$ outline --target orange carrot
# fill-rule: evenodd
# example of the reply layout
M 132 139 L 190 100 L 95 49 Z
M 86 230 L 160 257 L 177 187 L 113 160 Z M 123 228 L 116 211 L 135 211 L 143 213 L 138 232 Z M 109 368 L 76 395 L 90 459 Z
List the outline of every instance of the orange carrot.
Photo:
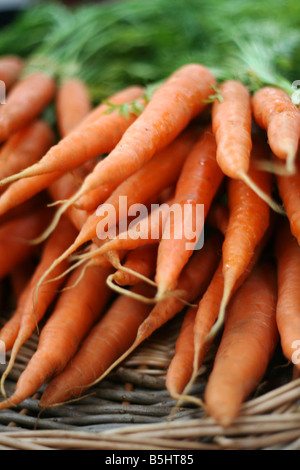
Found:
M 127 268 L 140 274 L 148 278 L 151 278 L 155 271 L 156 260 L 157 254 L 158 244 L 149 244 L 144 246 L 139 247 L 136 249 L 129 252 L 123 265 L 123 268 L 127 269 Z M 136 284 L 140 282 L 140 278 L 129 272 L 122 269 L 123 270 L 118 270 L 114 273 L 113 278 L 114 282 L 121 286 L 131 286 Z
M 138 328 L 147 317 L 152 307 L 133 298 L 121 295 L 117 297 L 114 302 L 105 314 L 92 329 L 83 342 L 77 353 L 62 372 L 62 373 L 53 379 L 46 388 L 39 403 L 40 408 L 46 408 L 81 395 L 97 377 L 103 373 L 124 352 L 130 347 L 135 338 Z M 144 296 L 153 296 L 153 289 L 147 285 L 140 285 L 133 288 L 134 291 Z
M 120 139 L 125 131 L 136 118 L 136 115 L 132 114 L 128 117 L 121 115 L 116 111 L 109 114 L 102 114 L 97 120 L 89 122 L 85 125 L 82 122 L 67 135 L 63 138 L 47 152 L 39 162 L 8 178 L 1 181 L 2 185 L 22 178 L 36 176 L 53 172 L 65 172 L 78 167 L 88 160 L 111 151 Z M 119 101 L 123 100 L 128 101 L 128 99 L 142 97 L 143 89 L 139 87 L 130 87 L 126 93 L 122 93 Z
M 0 257 L 1 261 L 0 270 L 0 279 L 9 274 L 14 266 L 32 255 L 36 251 L 36 247 L 32 246 L 29 242 L 38 232 L 44 228 L 49 221 L 51 212 L 49 209 L 42 208 L 17 219 L 13 219 L 0 227 Z
M 249 263 L 256 247 L 263 237 L 270 223 L 270 212 L 268 204 L 249 188 L 247 184 L 238 179 L 228 179 L 228 197 L 229 219 L 228 225 L 222 249 L 224 284 L 224 288 L 220 311 L 218 320 L 212 329 L 210 333 L 213 337 L 223 324 L 226 307 L 232 293 L 233 286 L 244 271 Z M 259 171 L 251 167 L 248 173 L 257 186 L 261 187 L 265 194 L 270 194 L 271 188 L 271 178 L 269 173 Z M 260 158 L 263 147 L 254 145 L 251 157 L 254 164 Z
M 198 64 L 188 64 L 179 69 L 169 77 L 166 81 L 153 95 L 150 101 L 142 113 L 128 127 L 122 136 L 117 145 L 114 145 L 108 156 L 99 162 L 91 173 L 87 177 L 77 193 L 62 205 L 49 229 L 52 230 L 60 215 L 83 195 L 101 185 L 108 184 L 120 184 L 144 166 L 153 156 L 171 143 L 189 123 L 197 115 L 207 106 L 205 100 L 209 95 L 211 86 L 215 84 L 215 79 L 207 68 Z M 30 170 L 14 175 L 18 178 L 24 176 L 30 176 Z M 97 134 L 97 142 L 100 139 Z M 82 141 L 82 134 L 79 140 Z M 2 184 L 8 181 L 3 180 Z M 78 158 L 78 148 L 76 152 Z
M 276 181 L 279 193 L 285 208 L 287 217 L 289 221 L 290 225 L 290 229 L 292 233 L 297 240 L 299 245 L 300 243 L 300 196 L 299 190 L 300 184 L 300 164 L 297 160 L 296 165 L 296 172 L 292 175 L 284 175 L 276 174 Z
M 185 314 L 179 334 L 176 342 L 174 354 L 167 371 L 166 378 L 166 387 L 171 397 L 178 399 L 185 386 L 188 382 L 192 374 L 193 366 L 194 349 L 193 336 L 193 331 L 195 319 L 197 311 L 197 307 L 191 306 Z
M 215 79 L 207 68 L 198 64 L 188 64 L 175 71 L 155 92 L 144 110 L 128 128 L 118 143 L 111 151 L 108 156 L 98 163 L 91 174 L 87 177 L 84 183 L 76 194 L 59 209 L 61 213 L 83 195 L 101 185 L 108 184 L 120 184 L 144 166 L 152 157 L 170 144 L 207 105 L 205 101 L 211 90 L 211 86 L 215 84 Z
M 76 281 L 80 280 L 74 288 L 63 291 L 59 297 L 54 309 L 41 332 L 37 349 L 19 378 L 13 395 L 0 403 L 0 410 L 20 403 L 38 390 L 48 380 L 62 371 L 76 352 L 80 343 L 87 333 L 103 312 L 111 296 L 111 291 L 106 285 L 106 279 L 112 268 L 89 267 L 85 272 L 85 276 L 81 279 L 81 270 L 74 271 L 68 280 L 67 287 L 73 286 Z
M 197 377 L 199 369 L 202 364 L 204 358 L 209 349 L 214 338 L 210 336 L 210 332 L 218 317 L 223 294 L 224 285 L 223 264 L 221 260 L 213 276 L 209 285 L 199 303 L 195 317 L 193 331 L 187 329 L 186 336 L 190 331 L 190 342 L 193 344 L 194 350 L 192 361 L 192 373 L 188 378 L 188 374 L 185 374 L 185 381 L 179 382 L 179 379 L 176 383 L 178 388 L 175 388 L 175 381 L 173 384 L 172 394 L 179 398 L 178 407 L 183 400 L 185 400 L 200 404 L 199 400 L 188 395 L 191 388 Z M 237 280 L 232 290 L 232 295 L 244 282 L 252 271 L 265 247 L 273 231 L 273 220 L 262 239 L 256 247 L 252 257 L 247 267 L 242 274 Z
M 0 80 L 4 82 L 7 90 L 9 90 L 17 81 L 24 67 L 24 61 L 20 57 L 11 55 L 12 56 L 2 56 L 0 59 Z
M 103 185 L 95 189 L 90 191 L 85 195 L 80 198 L 74 205 L 76 208 L 90 212 L 95 211 L 101 203 L 102 203 L 110 196 L 117 186 L 118 185 L 108 184 L 107 185 Z
M 14 133 L 30 123 L 32 120 L 36 119 L 51 101 L 54 97 L 56 85 L 54 79 L 46 74 L 41 72 L 37 72 L 27 76 L 18 82 L 13 88 L 7 97 L 5 106 L 2 106 L 0 112 L 0 142 L 4 141 Z
M 23 313 L 23 305 L 25 305 L 30 289 L 29 283 L 28 282 L 18 299 L 18 308 L 16 308 L 10 318 L 4 324 L 0 331 L 0 340 L 4 343 L 6 351 L 10 351 L 17 337 L 20 326 Z
M 300 345 L 299 310 L 298 308 L 300 300 L 299 295 L 298 276 L 300 263 L 300 248 L 298 243 L 291 233 L 288 222 L 284 221 L 280 227 L 276 236 L 275 251 L 277 263 L 278 287 L 278 300 L 276 310 L 276 318 L 279 331 L 282 349 L 287 359 L 295 364 L 299 368 L 298 360 L 293 360 L 294 354 Z
M 38 161 L 51 146 L 54 142 L 54 133 L 48 124 L 41 120 L 37 120 L 12 135 L 3 146 L 0 153 L 0 179 L 7 177 Z
M 67 172 L 51 183 L 48 188 L 48 192 L 51 197 L 53 201 L 56 201 L 67 198 L 72 196 L 78 187 L 71 173 Z M 80 210 L 72 206 L 67 210 L 66 214 L 78 231 L 82 228 L 88 217 L 89 213 L 83 210 Z M 40 175 L 42 176 L 32 178 L 49 178 L 51 175 Z M 30 180 L 31 178 L 26 179 Z
M 300 112 L 296 105 L 294 105 L 288 94 L 282 90 L 270 86 L 266 86 L 257 91 L 252 98 L 252 107 L 254 118 L 260 127 L 267 131 L 268 141 L 272 152 L 279 158 L 285 161 L 287 170 L 292 174 L 295 170 L 295 162 L 300 136 Z
M 166 223 L 162 239 L 159 245 L 155 280 L 158 286 L 157 298 L 164 296 L 166 292 L 175 289 L 180 272 L 192 254 L 194 250 L 204 226 L 204 221 L 214 197 L 222 181 L 224 176 L 216 160 L 216 144 L 214 136 L 211 131 L 211 126 L 208 126 L 193 147 L 185 161 L 177 182 L 174 198 L 174 204 L 171 208 L 169 217 Z M 197 209 L 202 203 L 203 213 L 197 213 Z
M 9 185 L 5 191 L 1 194 L 0 199 L 0 215 L 3 215 L 27 201 L 28 201 L 33 197 L 39 194 L 46 189 L 59 178 L 62 176 L 62 173 L 55 172 L 53 173 L 29 178 L 22 180 L 16 181 Z
M 276 322 L 276 304 L 277 294 L 276 271 L 273 265 L 268 262 L 262 262 L 253 269 L 249 277 L 236 293 L 232 299 L 226 318 L 225 327 L 205 392 L 206 411 L 223 427 L 229 426 L 236 419 L 242 402 L 253 392 L 265 373 L 278 341 L 278 332 Z
M 122 362 L 125 358 L 154 332 L 172 318 L 183 309 L 183 301 L 189 303 L 193 301 L 204 293 L 217 266 L 219 258 L 219 251 L 221 247 L 222 235 L 218 232 L 213 234 L 206 240 L 204 247 L 200 250 L 196 251 L 182 271 L 178 284 L 178 288 L 182 294 L 180 299 L 174 296 L 170 296 L 155 305 L 148 316 L 140 326 L 133 344 L 95 381 L 97 382 L 101 380 L 114 368 Z
M 224 174 L 230 178 L 239 179 L 243 181 L 272 207 L 277 212 L 282 213 L 282 208 L 272 200 L 271 196 L 263 192 L 261 187 L 257 186 L 250 176 L 249 172 L 252 144 L 251 129 L 252 119 L 250 94 L 246 86 L 238 81 L 230 80 L 221 84 L 219 88 L 222 97 L 222 101 L 217 100 L 213 102 L 212 111 L 212 127 L 216 138 L 217 146 L 217 160 Z
M 56 99 L 56 114 L 59 133 L 62 138 L 69 134 L 77 125 L 82 122 L 91 111 L 92 106 L 88 89 L 82 80 L 71 78 L 63 82 L 58 89 Z
M 224 174 L 231 178 L 239 178 L 240 174 L 244 174 L 248 173 L 250 162 L 250 155 L 252 147 L 251 130 L 251 120 L 252 122 L 250 94 L 247 88 L 240 82 L 234 80 L 230 80 L 222 83 L 218 88 L 223 100 L 215 100 L 212 106 L 212 125 L 218 146 L 217 153 L 217 160 Z
M 4 381 L 11 370 L 15 361 L 16 356 L 20 348 L 31 335 L 38 324 L 45 314 L 47 309 L 55 297 L 64 280 L 64 277 L 59 277 L 66 269 L 69 264 L 67 260 L 58 266 L 54 274 L 58 279 L 43 290 L 39 291 L 37 299 L 34 298 L 36 284 L 44 272 L 59 255 L 71 244 L 75 237 L 77 232 L 71 223 L 67 218 L 62 218 L 56 229 L 46 242 L 43 248 L 41 259 L 29 283 L 29 290 L 27 290 L 26 300 L 21 302 L 22 315 L 19 330 L 11 352 L 10 359 L 4 372 L 2 375 L 0 384 L 3 396 L 5 396 L 4 385 Z
M 148 216 L 142 219 L 128 229 L 127 232 L 123 232 L 115 237 L 100 244 L 100 239 L 96 243 L 92 243 L 88 252 L 81 255 L 73 255 L 73 259 L 81 264 L 86 262 L 86 265 L 98 265 L 98 259 L 99 257 L 101 266 L 109 253 L 125 253 L 150 245 L 157 245 L 162 236 L 165 221 L 169 212 L 172 201 L 169 201 L 154 207 Z M 115 263 L 116 269 L 124 271 L 125 269 L 126 276 L 128 275 L 138 277 L 142 280 L 150 280 L 144 277 L 140 277 L 140 275 L 137 271 L 133 272 L 122 266 L 117 267 Z M 108 259 L 108 263 L 111 264 L 111 263 Z
M 97 237 L 101 240 L 117 236 L 116 233 L 110 233 L 115 230 L 119 218 L 119 228 L 121 220 L 126 222 L 129 210 L 137 210 L 137 205 L 147 203 L 150 198 L 160 193 L 163 188 L 167 187 L 177 179 L 187 154 L 192 146 L 195 139 L 195 135 L 194 130 L 190 131 L 186 130 L 165 149 L 160 152 L 143 167 L 117 187 L 112 194 L 100 208 L 100 212 L 90 215 L 81 229 L 75 241 L 64 254 L 55 261 L 53 267 L 65 257 L 70 255 L 83 244 Z M 43 240 L 47 230 L 41 236 L 39 241 Z M 122 202 L 125 202 L 125 210 L 122 210 Z M 60 213 L 58 219 L 54 220 L 54 228 L 61 214 Z M 50 234 L 52 230 L 51 224 L 48 228 Z M 145 181 L 147 181 L 147 184 L 140 184 Z

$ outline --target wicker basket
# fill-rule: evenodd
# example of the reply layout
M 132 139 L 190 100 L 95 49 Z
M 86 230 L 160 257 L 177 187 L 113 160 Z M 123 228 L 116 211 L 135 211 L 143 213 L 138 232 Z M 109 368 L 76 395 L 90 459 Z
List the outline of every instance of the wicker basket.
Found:
M 46 450 L 51 449 L 78 450 L 174 450 L 271 449 L 300 449 L 300 416 L 299 409 L 300 387 L 300 378 L 295 374 L 291 365 L 286 363 L 279 348 L 270 366 L 264 379 L 255 392 L 243 406 L 239 417 L 231 427 L 225 430 L 216 424 L 211 418 L 206 416 L 204 410 L 189 404 L 183 404 L 170 419 L 170 415 L 174 410 L 175 401 L 171 399 L 165 388 L 165 374 L 174 350 L 175 341 L 182 319 L 178 317 L 156 333 L 143 344 L 118 368 L 109 375 L 107 379 L 90 389 L 84 397 L 77 401 L 41 412 L 38 403 L 41 390 L 33 397 L 23 402 L 20 406 L 0 412 L 0 450 Z M 8 393 L 12 392 L 19 374 L 35 350 L 37 343 L 37 336 L 33 335 L 21 349 L 13 371 L 9 376 L 6 385 Z M 193 395 L 202 397 L 215 352 L 213 347 L 199 372 L 198 380 L 192 391 Z

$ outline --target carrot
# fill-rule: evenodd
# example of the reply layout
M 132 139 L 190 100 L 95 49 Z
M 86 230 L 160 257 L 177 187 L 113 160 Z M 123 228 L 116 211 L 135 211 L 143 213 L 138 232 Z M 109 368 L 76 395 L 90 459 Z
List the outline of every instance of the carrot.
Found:
M 48 124 L 40 119 L 31 123 L 22 129 L 13 134 L 5 143 L 1 149 L 0 156 L 0 179 L 7 177 L 38 161 L 51 146 L 54 142 L 54 133 Z
M 56 115 L 59 133 L 62 138 L 69 134 L 77 125 L 82 122 L 91 111 L 92 106 L 88 89 L 83 81 L 76 78 L 70 78 L 63 82 L 58 89 L 56 99 Z
M 150 305 L 138 301 L 131 297 L 121 296 L 117 297 L 106 313 L 92 329 L 83 342 L 76 354 L 64 370 L 49 383 L 42 395 L 39 405 L 42 409 L 81 395 L 89 386 L 100 375 L 125 351 L 130 347 L 135 338 L 138 328 L 147 317 L 151 309 Z M 146 296 L 153 296 L 153 289 L 147 285 L 134 286 L 133 290 L 139 294 Z
M 228 179 L 228 197 L 229 219 L 228 226 L 222 248 L 223 269 L 224 281 L 224 290 L 218 319 L 210 333 L 212 337 L 217 333 L 223 324 L 226 307 L 232 293 L 233 286 L 244 271 L 249 263 L 256 247 L 263 237 L 270 223 L 270 212 L 268 204 L 254 192 L 242 180 L 236 179 Z M 270 194 L 271 188 L 271 178 L 269 173 L 259 171 L 251 167 L 248 173 L 257 186 L 261 187 L 265 194 Z M 255 161 L 259 161 L 263 147 L 254 145 L 253 149 L 252 158 L 255 167 Z
M 257 91 L 252 98 L 252 109 L 254 118 L 258 125 L 266 131 L 270 148 L 275 155 L 286 162 L 287 172 L 294 173 L 295 169 L 295 162 L 300 136 L 300 111 L 285 91 L 270 86 L 266 86 Z
M 77 193 L 62 205 L 58 212 L 55 220 L 49 229 L 53 228 L 60 215 L 83 195 L 99 186 L 107 184 L 120 184 L 138 171 L 156 154 L 168 146 L 207 105 L 205 100 L 209 95 L 211 88 L 215 83 L 215 79 L 207 68 L 198 64 L 189 64 L 182 67 L 172 74 L 155 92 L 143 112 L 128 127 L 117 144 L 113 146 L 108 156 L 99 162 L 91 173 L 87 177 Z M 27 170 L 16 177 L 30 175 Z M 76 151 L 78 156 L 78 148 Z
M 148 278 L 151 278 L 155 271 L 156 260 L 157 254 L 158 244 L 148 244 L 131 251 L 127 254 L 125 262 L 123 265 L 123 268 L 128 269 L 127 268 L 140 274 Z M 113 277 L 114 282 L 121 286 L 131 286 L 137 284 L 141 279 L 130 272 L 118 269 L 114 274 Z
M 66 248 L 74 239 L 77 232 L 71 223 L 67 218 L 62 218 L 56 229 L 46 242 L 43 248 L 41 259 L 33 275 L 30 280 L 30 286 L 27 294 L 25 304 L 22 300 L 21 310 L 22 309 L 22 315 L 18 334 L 14 343 L 9 361 L 5 370 L 1 378 L 0 385 L 2 393 L 5 397 L 4 381 L 11 370 L 15 361 L 16 356 L 20 348 L 31 335 L 38 324 L 45 314 L 49 306 L 54 299 L 58 290 L 61 286 L 64 278 L 58 276 L 64 272 L 69 264 L 67 260 L 58 266 L 54 275 L 59 277 L 56 281 L 51 283 L 50 287 L 38 293 L 38 297 L 34 299 L 35 288 L 41 276 L 49 266 Z
M 278 332 L 276 322 L 276 304 L 277 294 L 276 271 L 272 263 L 266 262 L 261 262 L 253 270 L 249 277 L 236 293 L 232 299 L 226 318 L 225 327 L 205 392 L 206 411 L 222 426 L 227 428 L 236 418 L 243 400 L 254 390 L 265 373 L 278 341 Z
M 24 61 L 18 56 L 11 55 L 9 56 L 4 56 L 0 57 L 0 80 L 4 82 L 7 90 L 8 90 L 17 82 L 24 67 Z
M 18 299 L 18 305 L 9 319 L 4 324 L 0 331 L 0 339 L 5 346 L 5 351 L 10 351 L 17 337 L 20 326 L 23 313 L 23 305 L 25 305 L 30 288 L 29 281 Z
M 143 167 L 117 187 L 112 194 L 100 208 L 101 211 L 89 216 L 86 222 L 81 229 L 75 241 L 62 256 L 57 259 L 53 265 L 57 264 L 65 257 L 69 256 L 84 243 L 89 242 L 96 237 L 101 240 L 117 235 L 109 233 L 109 230 L 115 230 L 118 218 L 119 222 L 126 221 L 128 209 L 137 209 L 134 205 L 146 203 L 152 197 L 160 193 L 162 189 L 168 186 L 177 179 L 187 154 L 193 143 L 195 138 L 194 130 L 190 131 L 186 130 L 165 149 L 160 152 Z M 126 208 L 122 211 L 122 202 L 125 199 Z M 43 240 L 47 230 L 42 235 L 38 241 Z M 54 228 L 59 219 L 55 220 Z M 50 223 L 50 232 L 51 234 L 52 228 Z M 143 183 L 147 180 L 147 184 Z
M 53 201 L 57 201 L 61 199 L 67 198 L 72 196 L 78 187 L 71 173 L 67 172 L 57 179 L 50 184 L 47 189 L 48 192 Z M 79 231 L 87 220 L 89 213 L 83 210 L 78 209 L 72 206 L 67 210 L 66 215 L 77 229 Z M 32 178 L 47 178 L 51 175 L 40 175 L 42 176 Z M 26 180 L 30 180 L 30 178 Z
M 166 223 L 162 239 L 159 245 L 155 280 L 158 286 L 157 299 L 161 298 L 168 291 L 173 290 L 176 286 L 179 274 L 193 252 L 204 226 L 204 221 L 214 197 L 222 181 L 224 176 L 216 160 L 216 143 L 209 124 L 191 150 L 185 161 L 177 182 L 174 198 L 174 204 L 171 208 L 169 217 Z M 202 203 L 203 213 L 197 213 L 197 209 Z
M 24 216 L 10 221 L 0 227 L 0 257 L 1 261 L 0 270 L 0 279 L 9 274 L 13 268 L 20 262 L 28 258 L 36 251 L 36 247 L 32 246 L 29 242 L 32 237 L 36 236 L 37 233 L 44 228 L 49 221 L 51 212 L 49 209 L 40 208 Z
M 276 180 L 278 191 L 284 205 L 286 212 L 287 217 L 290 224 L 290 229 L 292 233 L 297 240 L 299 245 L 300 243 L 300 196 L 299 190 L 300 184 L 300 163 L 296 161 L 296 172 L 292 175 L 284 175 L 276 174 Z
M 229 80 L 220 85 L 219 90 L 223 101 L 215 100 L 212 107 L 212 126 L 217 144 L 217 161 L 224 174 L 230 178 L 239 179 L 243 181 L 262 198 L 277 212 L 282 213 L 282 208 L 272 200 L 271 196 L 263 192 L 261 188 L 253 181 L 249 174 L 252 145 L 251 129 L 252 119 L 250 94 L 246 86 L 239 81 Z
M 277 264 L 278 288 L 278 300 L 276 308 L 276 319 L 279 331 L 282 349 L 285 355 L 288 360 L 295 363 L 298 369 L 300 365 L 292 359 L 296 349 L 299 345 L 300 332 L 299 325 L 299 311 L 298 306 L 300 301 L 299 296 L 298 276 L 300 261 L 300 248 L 298 242 L 291 233 L 288 222 L 284 221 L 280 227 L 276 236 L 275 247 L 275 252 Z
M 36 176 L 53 172 L 65 172 L 78 167 L 88 160 L 111 151 L 120 139 L 126 129 L 136 119 L 136 115 L 132 114 L 128 117 L 118 114 L 116 110 L 110 114 L 102 114 L 97 120 L 89 122 L 85 125 L 81 121 L 77 129 L 77 126 L 48 151 L 39 162 L 8 178 L 0 181 L 2 185 L 22 178 Z M 137 87 L 131 87 L 124 93 L 120 94 L 120 98 L 118 101 L 141 97 L 144 89 Z
M 192 373 L 189 377 L 185 374 L 185 381 L 177 382 L 177 390 L 174 381 L 172 393 L 178 398 L 177 408 L 184 400 L 203 406 L 202 401 L 188 395 L 190 390 L 196 379 L 204 358 L 209 349 L 214 338 L 210 333 L 218 317 L 223 294 L 224 285 L 223 266 L 222 258 L 204 295 L 200 300 L 195 317 L 193 331 L 187 330 L 186 336 L 190 331 L 190 341 L 194 347 L 193 363 L 192 368 Z M 262 239 L 256 247 L 248 266 L 237 280 L 232 290 L 232 296 L 236 291 L 245 281 L 253 269 L 261 255 L 273 231 L 275 220 L 272 222 L 265 233 Z
M 112 260 L 106 258 L 109 253 L 124 253 L 139 249 L 148 245 L 157 245 L 162 236 L 164 224 L 170 209 L 171 201 L 168 201 L 153 208 L 148 217 L 146 217 L 129 227 L 127 231 L 117 235 L 116 237 L 105 241 L 101 244 L 92 243 L 88 252 L 82 254 L 72 255 L 73 261 L 77 261 L 78 265 L 85 263 L 88 265 L 98 265 L 98 262 L 103 265 L 105 258 L 109 266 Z M 117 270 L 123 272 L 125 276 L 133 276 L 152 284 L 149 278 L 145 277 L 142 273 L 124 266 L 120 265 L 118 267 L 116 263 L 114 265 Z M 122 289 L 114 287 L 114 275 L 111 276 L 109 286 L 120 293 Z M 154 280 L 152 285 L 155 285 Z
M 217 153 L 217 160 L 225 175 L 231 178 L 239 178 L 241 174 L 248 173 L 250 162 L 250 155 L 252 147 L 251 130 L 251 120 L 252 122 L 250 94 L 247 88 L 241 82 L 233 80 L 229 80 L 222 83 L 219 87 L 219 92 L 222 97 L 221 101 L 217 99 L 213 102 L 212 109 L 212 126 L 218 146 Z
M 33 197 L 40 194 L 44 190 L 48 188 L 52 183 L 62 176 L 62 173 L 55 172 L 48 175 L 43 175 L 13 182 L 0 196 L 0 215 L 4 215 L 13 209 L 28 201 Z
M 197 307 L 191 306 L 185 314 L 179 334 L 175 345 L 175 349 L 173 357 L 168 367 L 166 377 L 166 387 L 171 397 L 175 399 L 179 398 L 180 394 L 183 390 L 185 385 L 189 380 L 192 374 L 193 366 L 194 349 L 193 336 L 193 331 L 195 319 L 197 311 Z
M 38 390 L 45 382 L 62 371 L 76 352 L 80 343 L 93 325 L 103 312 L 111 296 L 111 292 L 105 283 L 107 275 L 111 272 L 111 268 L 90 267 L 86 271 L 84 277 L 77 283 L 76 288 L 63 291 L 59 297 L 52 313 L 41 332 L 37 349 L 19 378 L 13 395 L 0 403 L 0 410 L 20 403 Z M 68 280 L 67 286 L 72 286 L 81 275 L 81 270 L 76 270 Z
M 12 134 L 27 125 L 33 120 L 37 118 L 46 107 L 50 103 L 54 97 L 56 87 L 54 79 L 43 72 L 37 72 L 27 76 L 18 82 L 12 89 L 7 98 L 5 106 L 2 106 L 0 112 L 0 142 L 2 142 L 9 138 Z
M 90 212 L 95 211 L 100 204 L 104 203 L 106 199 L 110 196 L 117 186 L 118 185 L 109 184 L 103 185 L 98 188 L 90 191 L 85 195 L 80 198 L 74 205 L 76 208 Z
M 178 284 L 178 288 L 182 293 L 182 298 L 180 299 L 174 296 L 170 296 L 155 305 L 148 316 L 140 326 L 135 339 L 131 346 L 93 383 L 101 381 L 106 376 L 132 352 L 155 331 L 181 311 L 183 307 L 183 301 L 187 303 L 191 302 L 204 293 L 217 266 L 219 256 L 218 252 L 221 246 L 222 235 L 218 232 L 213 234 L 206 242 L 201 250 L 196 251 L 182 271 Z

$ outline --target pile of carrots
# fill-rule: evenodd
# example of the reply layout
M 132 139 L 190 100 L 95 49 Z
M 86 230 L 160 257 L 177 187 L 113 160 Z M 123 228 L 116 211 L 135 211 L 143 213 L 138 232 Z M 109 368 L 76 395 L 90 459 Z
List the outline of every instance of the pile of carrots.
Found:
M 42 71 L 22 75 L 25 64 L 16 57 L 2 57 L 0 61 L 0 78 L 7 86 L 7 102 L 0 107 L 0 224 L 1 279 L 10 278 L 15 294 L 15 309 L 0 331 L 0 338 L 11 355 L 1 379 L 1 409 L 17 405 L 46 385 L 39 403 L 43 409 L 81 396 L 107 375 L 144 341 L 176 315 L 184 315 L 173 358 L 166 373 L 166 389 L 178 402 L 189 401 L 201 406 L 225 428 L 237 418 L 242 403 L 251 395 L 263 377 L 279 342 L 288 361 L 292 361 L 295 341 L 300 340 L 300 292 L 299 285 L 300 251 L 300 169 L 297 158 L 300 133 L 300 111 L 285 91 L 266 85 L 252 95 L 243 83 L 231 79 L 218 84 L 208 67 L 193 63 L 184 65 L 163 81 L 149 97 L 140 85 L 125 88 L 94 107 L 85 84 L 76 78 L 59 83 Z M 185 237 L 176 237 L 170 210 L 174 204 L 190 207 L 190 223 L 197 204 L 204 204 L 204 220 L 187 250 Z M 21 346 L 36 330 L 39 334 L 38 347 L 19 378 L 13 394 L 7 397 L 5 382 Z M 219 344 L 203 401 L 189 393 L 211 344 L 217 338 Z M 148 216 L 138 219 L 138 238 L 136 225 L 122 225 L 120 201 L 126 195 L 128 207 L 143 204 L 149 208 Z M 56 120 L 55 129 L 46 122 L 42 114 L 50 103 L 55 104 Z M 204 247 L 197 249 L 198 239 L 205 225 Z M 107 218 L 106 207 L 114 207 L 117 218 Z M 158 237 L 151 237 L 150 228 L 156 227 Z M 163 237 L 167 226 L 172 236 Z

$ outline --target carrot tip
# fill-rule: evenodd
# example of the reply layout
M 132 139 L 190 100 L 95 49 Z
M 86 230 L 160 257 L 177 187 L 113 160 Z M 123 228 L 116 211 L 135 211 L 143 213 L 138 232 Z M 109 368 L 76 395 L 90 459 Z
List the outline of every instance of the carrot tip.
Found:
M 288 174 L 291 175 L 296 173 L 296 171 L 297 171 L 295 162 L 296 158 L 296 154 L 294 153 L 289 153 L 286 160 L 286 169 Z

